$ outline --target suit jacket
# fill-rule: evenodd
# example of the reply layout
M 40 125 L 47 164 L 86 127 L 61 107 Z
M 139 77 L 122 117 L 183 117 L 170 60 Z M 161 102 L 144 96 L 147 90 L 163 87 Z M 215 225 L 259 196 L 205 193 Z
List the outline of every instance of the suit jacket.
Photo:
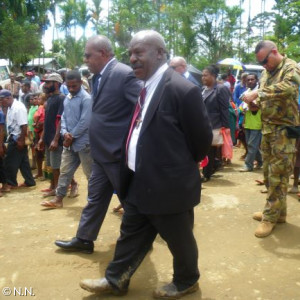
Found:
M 197 80 L 190 72 L 188 76 L 186 79 L 187 79 L 196 85 L 200 87 L 201 87 L 201 83 L 197 81 Z
M 231 97 L 229 89 L 225 86 L 221 84 L 216 84 L 212 90 L 207 94 L 203 98 L 208 114 L 211 124 L 213 129 L 217 129 L 222 127 L 229 128 L 229 113 L 230 97 Z
M 130 187 L 134 192 L 135 204 L 141 213 L 150 214 L 172 214 L 189 210 L 199 203 L 201 186 L 199 172 L 197 163 L 204 158 L 208 151 L 212 140 L 212 131 L 203 101 L 200 88 L 188 81 L 169 67 L 164 74 L 152 98 L 143 121 L 136 150 L 136 170 L 134 174 L 134 180 L 130 181 L 130 172 L 127 166 L 124 150 L 121 162 L 121 198 L 131 203 L 130 197 L 126 198 L 130 184 L 135 185 Z
M 116 162 L 120 160 L 121 152 L 121 146 L 129 123 L 132 110 L 142 87 L 142 83 L 135 77 L 130 67 L 115 60 L 108 65 L 101 78 L 100 85 L 97 93 L 94 97 L 93 101 L 91 121 L 89 130 L 91 150 L 91 154 L 94 160 L 101 163 L 112 162 Z

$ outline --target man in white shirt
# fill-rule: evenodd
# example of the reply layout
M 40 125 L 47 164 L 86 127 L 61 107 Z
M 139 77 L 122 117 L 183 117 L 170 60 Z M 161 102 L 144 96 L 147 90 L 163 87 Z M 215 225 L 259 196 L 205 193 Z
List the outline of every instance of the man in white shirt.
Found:
M 201 90 L 168 67 L 165 43 L 161 35 L 153 30 L 145 30 L 137 33 L 132 39 L 129 46 L 130 60 L 136 77 L 144 81 L 144 87 L 137 103 L 126 140 L 123 147 L 123 156 L 121 160 L 121 179 L 120 196 L 124 204 L 124 214 L 121 226 L 121 235 L 117 242 L 113 260 L 106 269 L 104 278 L 95 280 L 87 279 L 81 281 L 80 286 L 84 289 L 94 293 L 111 293 L 115 295 L 122 295 L 127 293 L 130 279 L 150 249 L 158 233 L 166 241 L 173 256 L 174 275 L 171 283 L 157 289 L 154 293 L 154 298 L 175 299 L 198 290 L 198 280 L 200 276 L 198 268 L 198 253 L 197 246 L 193 233 L 193 207 L 199 203 L 201 186 L 200 177 L 197 163 L 205 157 L 212 142 L 212 131 L 203 101 L 197 101 L 202 98 Z
M 8 145 L 6 155 L 4 161 L 4 168 L 6 176 L 7 185 L 3 188 L 7 191 L 11 188 L 18 187 L 17 178 L 17 175 L 19 168 L 24 179 L 24 182 L 19 187 L 26 187 L 35 186 L 36 184 L 32 174 L 29 162 L 27 145 L 25 143 L 25 138 L 27 131 L 27 111 L 23 103 L 20 102 L 13 98 L 10 91 L 4 89 L 0 91 L 0 98 L 2 98 L 2 105 L 7 108 L 6 124 L 7 126 L 7 139 Z

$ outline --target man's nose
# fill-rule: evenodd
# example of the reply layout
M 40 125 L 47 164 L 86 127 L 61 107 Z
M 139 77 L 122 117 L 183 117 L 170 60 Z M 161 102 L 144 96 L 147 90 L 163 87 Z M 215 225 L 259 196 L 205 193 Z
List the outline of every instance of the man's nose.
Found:
M 136 56 L 136 55 L 132 53 L 130 56 L 130 63 L 132 63 L 132 64 L 137 61 Z

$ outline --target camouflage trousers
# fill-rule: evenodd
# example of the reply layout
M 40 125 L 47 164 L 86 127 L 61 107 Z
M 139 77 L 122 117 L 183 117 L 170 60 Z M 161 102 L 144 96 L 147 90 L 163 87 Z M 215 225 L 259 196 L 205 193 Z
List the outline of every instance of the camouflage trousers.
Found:
M 268 190 L 266 202 L 263 212 L 263 220 L 276 223 L 280 215 L 281 216 L 286 216 L 287 212 L 286 196 L 288 187 L 289 177 L 292 174 L 295 162 L 295 157 L 296 149 L 295 144 L 296 140 L 287 138 L 285 129 L 279 127 L 273 132 L 268 134 L 264 134 L 262 140 L 261 147 L 263 159 L 263 165 L 264 181 Z

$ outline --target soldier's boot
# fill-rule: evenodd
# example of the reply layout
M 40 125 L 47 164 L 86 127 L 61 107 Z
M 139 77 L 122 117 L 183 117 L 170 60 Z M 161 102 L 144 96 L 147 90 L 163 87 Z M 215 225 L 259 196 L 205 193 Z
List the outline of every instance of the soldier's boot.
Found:
M 262 221 L 257 228 L 255 232 L 255 236 L 259 238 L 267 237 L 267 236 L 271 234 L 272 231 L 276 224 L 277 223 L 273 223 L 266 221 Z
M 253 215 L 253 219 L 258 221 L 262 221 L 263 217 L 263 213 L 261 212 L 255 212 Z M 286 216 L 279 216 L 278 221 L 277 219 L 277 223 L 285 223 L 286 221 Z

